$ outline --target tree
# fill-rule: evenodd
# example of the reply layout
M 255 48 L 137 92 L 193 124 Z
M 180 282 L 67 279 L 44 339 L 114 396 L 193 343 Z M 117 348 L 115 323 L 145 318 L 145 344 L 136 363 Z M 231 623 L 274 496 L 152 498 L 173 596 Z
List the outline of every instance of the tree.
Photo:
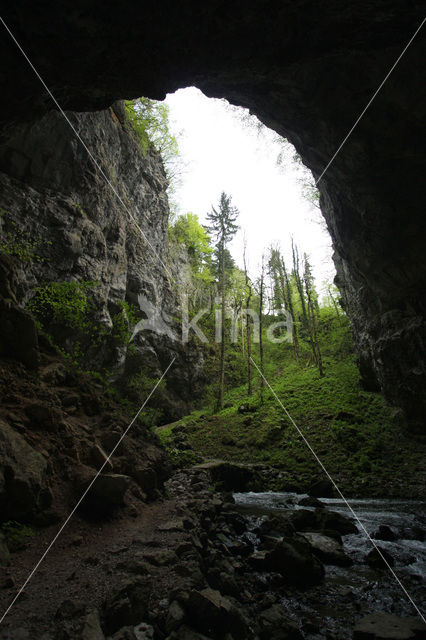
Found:
M 270 251 L 269 266 L 271 275 L 273 279 L 274 297 L 274 301 L 276 308 L 280 309 L 283 305 L 292 318 L 292 332 L 294 355 L 297 362 L 299 358 L 298 335 L 298 330 L 296 321 L 293 289 L 290 280 L 284 258 L 277 248 L 271 247 Z
M 264 301 L 265 268 L 264 259 L 264 255 L 262 255 L 261 269 L 261 273 L 259 281 L 259 340 L 260 360 L 261 382 L 261 392 L 260 390 L 261 403 L 263 403 L 264 397 L 264 388 L 265 384 L 264 373 L 264 360 L 263 337 L 263 323 Z
M 246 242 L 244 239 L 244 243 L 243 258 L 244 266 L 245 282 L 247 291 L 246 312 L 246 324 L 247 346 L 247 366 L 248 388 L 248 395 L 252 395 L 252 371 L 251 348 L 250 316 L 249 312 L 252 295 L 252 287 L 250 279 L 248 275 L 247 265 L 246 258 Z
M 299 299 L 301 308 L 301 312 L 302 320 L 301 319 L 302 328 L 306 336 L 309 336 L 309 324 L 306 306 L 306 302 L 305 298 L 303 281 L 301 273 L 300 261 L 298 248 L 295 244 L 292 238 L 292 247 L 293 269 L 292 275 L 296 286 L 297 291 L 299 295 Z
M 319 370 L 320 376 L 324 375 L 323 364 L 318 335 L 318 313 L 319 309 L 317 292 L 316 292 L 312 270 L 307 254 L 305 252 L 302 266 L 303 270 L 302 273 L 301 268 L 298 249 L 292 239 L 293 267 L 293 276 L 299 296 L 301 310 L 302 312 L 302 328 L 311 348 L 314 361 Z
M 177 138 L 171 131 L 169 119 L 169 106 L 163 102 L 143 97 L 137 99 L 126 101 L 125 108 L 127 119 L 127 129 L 134 137 L 145 155 L 153 147 L 161 156 L 168 181 L 168 194 L 170 215 L 175 216 L 178 210 L 178 206 L 174 200 L 175 192 L 179 184 L 183 167 L 182 159 L 179 153 Z
M 322 358 L 318 336 L 318 311 L 319 313 L 318 297 L 315 289 L 314 280 L 310 263 L 307 254 L 304 254 L 304 283 L 307 301 L 307 310 L 309 325 L 309 329 L 313 354 L 321 377 L 324 376 L 324 372 Z
M 221 313 L 221 347 L 220 366 L 219 385 L 217 403 L 217 410 L 221 410 L 223 406 L 224 380 L 225 378 L 225 309 L 226 271 L 227 254 L 230 255 L 226 245 L 239 229 L 236 223 L 239 214 L 238 209 L 231 204 L 231 197 L 222 192 L 219 203 L 218 209 L 212 208 L 211 212 L 207 214 L 207 218 L 210 224 L 206 227 L 216 245 L 215 257 L 217 261 L 218 272 L 220 273 Z
M 211 280 L 211 275 L 210 271 L 211 255 L 213 250 L 210 246 L 208 233 L 203 225 L 200 224 L 197 214 L 189 213 L 179 216 L 174 223 L 169 229 L 169 236 L 171 241 L 185 246 L 187 250 L 189 259 L 194 275 L 202 279 Z
M 245 276 L 243 271 L 237 267 L 234 267 L 227 278 L 227 284 L 228 298 L 232 311 L 232 329 L 231 333 L 233 342 L 237 342 L 238 338 L 238 324 L 241 317 L 241 311 L 245 302 L 246 296 Z
M 222 271 L 222 265 L 224 265 L 225 277 L 225 285 L 229 285 L 229 277 L 232 273 L 236 266 L 235 262 L 228 248 L 225 247 L 224 249 L 218 244 L 213 251 L 213 274 L 220 282 Z
M 175 136 L 170 132 L 169 123 L 169 107 L 163 102 L 152 100 L 148 98 L 142 97 L 141 98 L 125 102 L 126 113 L 131 130 L 133 131 L 145 154 L 150 147 L 154 147 L 161 155 L 166 165 L 178 155 L 178 145 Z

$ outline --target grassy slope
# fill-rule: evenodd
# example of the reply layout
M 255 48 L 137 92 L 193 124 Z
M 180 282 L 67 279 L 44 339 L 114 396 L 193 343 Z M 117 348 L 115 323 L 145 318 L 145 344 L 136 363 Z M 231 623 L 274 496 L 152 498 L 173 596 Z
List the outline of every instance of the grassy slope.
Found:
M 266 375 L 279 398 L 290 413 L 321 460 L 342 489 L 350 495 L 370 495 L 415 497 L 423 494 L 425 479 L 425 445 L 403 434 L 392 422 L 391 410 L 387 407 L 381 395 L 364 391 L 359 385 L 359 374 L 352 355 L 326 357 L 326 376 L 321 379 L 315 367 L 294 363 L 290 346 L 268 344 L 268 364 Z M 315 478 L 325 476 L 301 437 L 290 422 L 269 390 L 264 390 L 264 404 L 260 403 L 259 389 L 251 398 L 247 399 L 247 385 L 228 390 L 225 396 L 225 409 L 216 415 L 208 410 L 197 411 L 159 432 L 162 442 L 173 448 L 173 430 L 176 425 L 185 425 L 188 439 L 194 450 L 205 457 L 246 462 L 262 462 L 281 468 L 288 480 L 303 489 Z M 238 408 L 244 404 L 249 404 L 251 411 L 242 413 Z M 261 384 L 257 375 L 257 387 Z

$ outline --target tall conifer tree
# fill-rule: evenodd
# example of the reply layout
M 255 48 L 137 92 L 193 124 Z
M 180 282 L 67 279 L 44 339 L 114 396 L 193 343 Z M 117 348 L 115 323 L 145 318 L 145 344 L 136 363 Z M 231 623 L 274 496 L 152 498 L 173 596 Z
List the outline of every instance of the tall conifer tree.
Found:
M 220 274 L 219 279 L 219 284 L 221 296 L 221 348 L 220 365 L 219 384 L 216 410 L 220 411 L 223 406 L 223 400 L 225 373 L 225 311 L 226 275 L 226 259 L 229 254 L 227 247 L 228 243 L 238 230 L 238 226 L 236 223 L 239 213 L 238 209 L 231 204 L 231 197 L 222 192 L 217 210 L 212 206 L 211 212 L 206 215 L 210 224 L 206 227 L 212 239 L 216 244 L 216 252 L 218 270 Z

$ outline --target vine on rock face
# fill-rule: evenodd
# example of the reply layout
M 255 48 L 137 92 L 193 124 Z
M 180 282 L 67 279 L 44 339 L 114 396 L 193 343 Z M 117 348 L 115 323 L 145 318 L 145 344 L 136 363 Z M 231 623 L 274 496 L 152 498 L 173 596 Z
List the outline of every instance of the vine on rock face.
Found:
M 67 327 L 72 328 L 79 329 L 86 333 L 91 328 L 88 316 L 88 292 L 98 284 L 93 281 L 65 281 L 63 282 L 53 282 L 37 287 L 34 297 L 29 302 L 27 307 L 45 328 L 53 323 L 60 323 Z
M 112 318 L 112 329 L 107 328 L 95 319 L 96 311 L 96 304 L 92 294 L 98 283 L 94 281 L 65 281 L 63 282 L 51 282 L 37 287 L 34 296 L 27 304 L 27 308 L 36 319 L 39 327 L 52 345 L 56 347 L 69 362 L 78 367 L 82 366 L 88 348 L 100 348 L 106 339 L 111 338 L 119 347 L 128 345 L 131 335 L 130 327 L 138 322 L 137 308 L 125 301 L 118 301 L 117 305 L 120 309 Z
M 43 262 L 44 260 L 36 251 L 42 242 L 38 239 L 32 238 L 30 234 L 21 229 L 10 217 L 7 211 L 0 209 L 0 252 L 17 258 L 20 262 L 25 263 Z M 9 228 L 3 228 L 7 226 Z

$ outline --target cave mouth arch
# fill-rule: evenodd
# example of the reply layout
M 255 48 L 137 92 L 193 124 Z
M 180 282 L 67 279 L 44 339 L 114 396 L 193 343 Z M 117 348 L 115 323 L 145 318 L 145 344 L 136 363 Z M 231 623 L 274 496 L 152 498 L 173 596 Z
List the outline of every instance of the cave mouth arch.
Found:
M 167 95 L 165 101 L 158 103 L 158 108 L 164 104 L 169 110 L 169 128 L 171 135 L 176 137 L 179 148 L 179 157 L 166 155 L 166 167 L 170 167 L 172 189 L 168 191 L 173 223 L 175 213 L 195 213 L 203 224 L 208 224 L 206 217 L 212 206 L 216 207 L 222 190 L 231 196 L 233 204 L 238 209 L 240 230 L 232 241 L 231 250 L 238 267 L 243 268 L 244 243 L 246 244 L 248 265 L 253 277 L 260 267 L 262 256 L 272 246 L 279 246 L 288 260 L 291 255 L 291 237 L 302 253 L 307 252 L 316 275 L 316 282 L 323 295 L 328 295 L 324 281 L 331 285 L 336 274 L 332 260 L 331 239 L 319 209 L 314 179 L 310 171 L 302 165 L 292 145 L 259 122 L 257 118 L 244 109 L 230 105 L 228 101 L 208 98 L 194 86 Z
M 147 8 L 144 3 L 133 3 L 121 14 L 113 4 L 74 3 L 68 11 L 49 2 L 36 11 L 26 0 L 20 0 L 6 11 L 4 19 L 64 109 L 80 111 L 104 109 L 118 99 L 143 95 L 159 99 L 178 88 L 195 85 L 209 97 L 226 97 L 231 103 L 251 109 L 263 123 L 290 140 L 315 177 L 319 177 L 353 123 L 423 19 L 420 3 L 406 7 L 402 0 L 344 7 L 336 0 L 324 6 L 313 1 L 289 4 L 272 0 L 245 4 L 214 1 L 205 6 L 191 0 L 182 5 L 169 2 Z M 425 319 L 425 228 L 423 222 L 423 204 L 426 199 L 425 164 L 423 149 L 425 110 L 423 98 L 425 38 L 418 38 L 401 60 L 396 71 L 325 174 L 320 183 L 322 209 L 333 241 L 338 283 L 353 326 L 363 378 L 369 388 L 379 385 L 388 399 L 404 414 L 412 428 L 422 428 L 426 409 L 424 348 L 426 340 Z M 4 37 L 1 43 L 3 64 L 2 80 L 7 89 L 0 107 L 2 138 L 7 139 L 10 123 L 31 119 L 52 108 L 49 98 L 11 39 Z

